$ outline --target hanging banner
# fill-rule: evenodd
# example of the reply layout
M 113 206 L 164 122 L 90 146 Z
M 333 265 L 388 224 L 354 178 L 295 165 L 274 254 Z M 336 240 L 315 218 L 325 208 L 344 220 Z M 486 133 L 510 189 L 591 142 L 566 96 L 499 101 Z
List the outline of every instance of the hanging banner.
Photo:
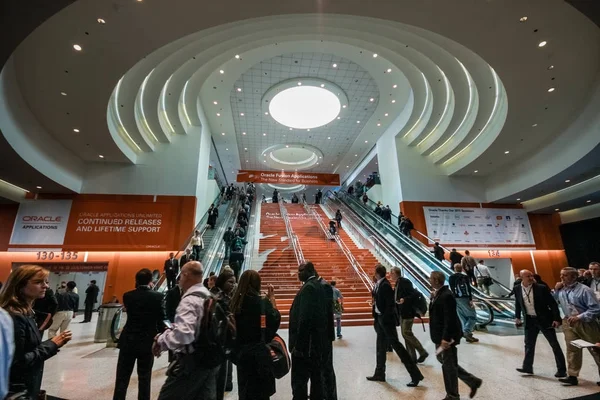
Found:
M 173 232 L 176 231 L 173 220 L 173 204 L 156 202 L 90 201 L 75 201 L 73 205 L 65 237 L 64 248 L 75 250 L 132 250 L 155 249 L 168 249 L 173 248 L 174 244 Z
M 339 174 L 312 173 L 292 172 L 263 171 L 247 170 L 240 170 L 237 175 L 237 182 L 269 183 L 288 184 L 320 185 L 325 186 L 340 186 L 340 181 Z
M 15 221 L 10 241 L 10 245 L 62 245 L 64 240 L 72 202 L 71 200 L 34 200 L 21 203 Z
M 434 207 L 423 207 L 427 229 L 427 235 L 444 245 L 499 245 L 503 246 L 526 245 L 535 245 L 533 236 L 526 211 L 522 209 L 458 208 Z

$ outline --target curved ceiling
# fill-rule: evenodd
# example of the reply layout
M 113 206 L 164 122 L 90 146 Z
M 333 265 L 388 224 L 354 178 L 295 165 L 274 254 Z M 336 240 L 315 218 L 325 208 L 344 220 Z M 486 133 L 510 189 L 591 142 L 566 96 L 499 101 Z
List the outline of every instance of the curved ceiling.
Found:
M 5 79 L 15 81 L 28 111 L 10 118 L 34 119 L 59 150 L 54 157 L 77 158 L 82 164 L 69 172 L 84 179 L 86 162 L 137 163 L 141 154 L 156 151 L 192 126 L 209 125 L 225 172 L 260 164 L 262 151 L 275 143 L 307 143 L 321 150 L 327 160 L 314 169 L 348 175 L 408 104 L 409 95 L 414 98 L 409 120 L 398 133 L 408 145 L 438 166 L 440 174 L 487 177 L 489 200 L 510 199 L 528 187 L 509 184 L 518 173 L 527 171 L 527 158 L 555 144 L 578 118 L 598 80 L 600 37 L 598 28 L 563 1 L 551 0 L 538 7 L 517 1 L 493 2 L 447 1 L 431 6 L 403 1 L 367 7 L 358 0 L 317 5 L 267 1 L 248 7 L 245 3 L 229 0 L 213 8 L 187 0 L 164 2 L 119 0 L 109 3 L 79 0 L 45 22 L 22 42 L 3 71 Z M 297 77 L 320 77 L 342 86 L 349 99 L 348 116 L 314 132 L 287 132 L 258 110 L 257 102 L 274 83 Z M 582 150 L 573 153 L 562 170 L 530 178 L 529 186 L 540 184 L 581 160 L 587 154 Z M 5 122 L 0 127 L 9 143 L 14 146 L 14 138 Z M 0 178 L 21 183 L 16 173 L 6 170 Z M 501 175 L 503 186 L 493 190 Z M 51 179 L 68 186 L 55 175 Z M 32 166 L 36 163 L 21 154 Z

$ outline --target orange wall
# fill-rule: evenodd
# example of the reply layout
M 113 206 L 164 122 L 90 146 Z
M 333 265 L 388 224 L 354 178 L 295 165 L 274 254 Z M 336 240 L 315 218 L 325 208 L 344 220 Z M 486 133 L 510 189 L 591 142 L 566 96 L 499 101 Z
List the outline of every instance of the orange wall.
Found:
M 103 301 L 107 301 L 111 299 L 113 295 L 118 297 L 122 301 L 123 293 L 134 289 L 135 277 L 136 272 L 143 268 L 147 268 L 153 271 L 156 269 L 162 273 L 164 262 L 168 257 L 169 251 L 152 252 L 144 251 L 137 252 L 89 252 L 87 262 L 108 262 L 108 267 L 105 287 Z M 12 266 L 12 262 L 26 263 L 30 263 L 43 266 L 44 262 L 37 260 L 37 252 L 0 252 L 0 281 L 6 282 Z M 78 262 L 83 262 L 85 252 L 80 252 Z M 55 260 L 52 262 L 59 262 Z

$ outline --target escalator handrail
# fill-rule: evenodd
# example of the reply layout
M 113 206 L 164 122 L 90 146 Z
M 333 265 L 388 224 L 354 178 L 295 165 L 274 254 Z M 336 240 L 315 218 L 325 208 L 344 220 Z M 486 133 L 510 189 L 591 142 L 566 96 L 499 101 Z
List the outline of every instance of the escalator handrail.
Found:
M 115 314 L 111 322 L 110 332 L 111 338 L 114 343 L 118 343 L 119 338 L 117 337 L 118 325 L 123 312 L 124 307 L 120 307 Z

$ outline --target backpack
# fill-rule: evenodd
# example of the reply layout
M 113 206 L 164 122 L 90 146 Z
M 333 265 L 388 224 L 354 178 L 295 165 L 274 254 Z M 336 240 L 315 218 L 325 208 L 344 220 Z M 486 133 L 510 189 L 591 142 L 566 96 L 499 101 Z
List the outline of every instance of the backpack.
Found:
M 420 319 L 426 314 L 428 309 L 427 302 L 424 296 L 421 292 L 417 291 L 417 296 L 414 301 L 413 306 L 413 308 L 415 312 Z
M 456 284 L 455 292 L 454 293 L 455 297 L 459 298 L 464 297 L 468 297 L 469 291 L 469 277 L 466 275 L 461 274 L 461 275 L 457 277 Z
M 195 351 L 194 353 L 196 361 L 208 368 L 216 367 L 224 362 L 229 351 L 236 332 L 235 321 L 227 306 L 214 295 L 200 292 L 193 292 L 188 295 L 204 298 L 203 309 L 204 311 L 201 323 L 200 334 L 193 344 Z
M 238 237 L 235 238 L 232 245 L 232 250 L 235 252 L 241 252 L 243 248 L 243 242 L 242 238 L 238 236 Z

